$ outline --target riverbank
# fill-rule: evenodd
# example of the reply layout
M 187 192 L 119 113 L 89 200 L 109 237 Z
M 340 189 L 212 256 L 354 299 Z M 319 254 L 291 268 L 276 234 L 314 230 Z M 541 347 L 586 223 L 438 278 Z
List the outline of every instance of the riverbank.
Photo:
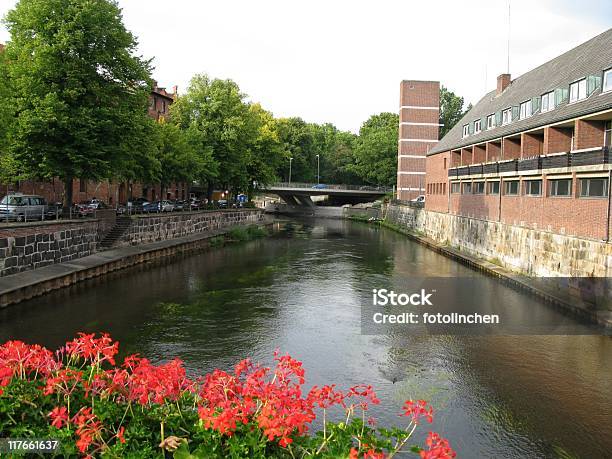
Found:
M 237 242 L 247 240 L 244 236 L 236 238 L 236 234 L 244 235 L 246 226 L 253 226 L 253 222 L 247 222 L 242 224 L 234 225 L 180 237 L 144 244 L 120 247 L 100 252 L 66 262 L 62 262 L 0 278 L 0 307 L 12 305 L 79 282 L 140 264 L 149 263 L 181 254 L 192 253 L 221 245 L 227 242 Z M 258 230 L 246 233 L 258 237 L 263 234 Z M 263 220 L 257 226 L 271 226 L 271 222 Z
M 593 291 L 593 286 L 607 290 L 606 282 L 597 282 L 597 278 L 543 277 L 530 276 L 504 267 L 498 259 L 490 261 L 471 253 L 460 246 L 454 247 L 444 242 L 441 242 L 418 230 L 415 225 L 408 224 L 406 219 L 397 217 L 403 214 L 395 208 L 394 211 L 388 211 L 385 219 L 377 222 L 382 226 L 398 232 L 436 252 L 474 269 L 496 278 L 511 286 L 528 292 L 544 301 L 548 304 L 571 315 L 612 330 L 612 312 L 608 306 L 608 299 L 604 293 Z M 413 217 L 410 221 L 414 223 L 417 217 Z M 358 217 L 350 219 L 364 221 Z M 408 212 L 416 212 L 411 207 Z

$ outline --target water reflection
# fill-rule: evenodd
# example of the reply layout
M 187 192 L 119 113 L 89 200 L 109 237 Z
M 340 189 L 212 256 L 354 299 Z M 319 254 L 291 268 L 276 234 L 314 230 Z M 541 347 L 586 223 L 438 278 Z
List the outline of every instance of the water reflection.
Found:
M 227 368 L 246 355 L 267 363 L 276 347 L 303 361 L 311 384 L 337 383 L 343 387 L 367 381 L 375 386 L 383 403 L 374 410 L 383 423 L 394 423 L 402 401 L 407 398 L 426 398 L 439 408 L 434 428 L 445 433 L 464 457 L 604 457 L 612 448 L 612 341 L 608 338 L 593 336 L 496 336 L 486 337 L 410 336 L 399 332 L 369 336 L 360 334 L 360 303 L 373 285 L 394 287 L 410 276 L 483 277 L 475 272 L 410 241 L 398 234 L 363 224 L 331 221 L 293 222 L 273 238 L 219 249 L 153 267 L 141 267 L 113 276 L 92 281 L 1 311 L 0 339 L 18 338 L 55 347 L 79 331 L 108 331 L 121 342 L 123 352 L 138 352 L 159 361 L 180 355 L 192 373 L 206 372 L 216 367 Z M 478 295 L 488 301 L 502 301 L 517 309 L 516 314 L 549 311 L 533 299 L 493 281 L 481 282 Z

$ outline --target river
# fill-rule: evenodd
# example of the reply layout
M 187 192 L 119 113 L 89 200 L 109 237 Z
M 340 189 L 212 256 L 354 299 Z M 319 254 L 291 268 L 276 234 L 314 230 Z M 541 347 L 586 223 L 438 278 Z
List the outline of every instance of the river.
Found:
M 423 431 L 435 429 L 448 438 L 461 457 L 539 458 L 544 457 L 609 457 L 612 446 L 612 339 L 601 336 L 429 336 L 395 333 L 369 335 L 362 333 L 360 304 L 374 285 L 392 286 L 395 280 L 413 276 L 465 277 L 478 279 L 480 297 L 504 299 L 500 302 L 521 314 L 560 314 L 528 296 L 442 256 L 389 230 L 355 222 L 323 220 L 287 223 L 270 238 L 219 248 L 152 266 L 142 266 L 88 281 L 0 311 L 0 340 L 21 339 L 55 348 L 80 331 L 107 331 L 121 343 L 122 353 L 137 352 L 159 362 L 178 355 L 193 375 L 219 368 L 227 369 L 245 356 L 269 364 L 276 347 L 304 362 L 308 385 L 334 383 L 344 388 L 359 383 L 372 384 L 382 402 L 372 410 L 380 424 L 396 424 L 403 399 L 424 397 L 437 409 L 434 426 L 424 426 Z

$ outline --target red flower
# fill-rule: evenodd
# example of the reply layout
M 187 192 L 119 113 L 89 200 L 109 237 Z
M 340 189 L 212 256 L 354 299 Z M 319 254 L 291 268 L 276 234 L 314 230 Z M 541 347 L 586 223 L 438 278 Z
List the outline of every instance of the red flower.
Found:
M 59 429 L 61 429 L 67 422 L 69 417 L 67 408 L 62 406 L 63 407 L 56 407 L 47 415 L 52 419 L 51 425 Z
M 124 426 L 121 426 L 118 431 L 116 435 L 117 438 L 119 439 L 120 443 L 124 444 L 126 441 L 124 436 L 124 432 L 125 430 Z
M 411 400 L 407 400 L 404 404 L 403 409 L 403 416 L 410 416 L 415 424 L 418 424 L 421 417 L 424 417 L 429 423 L 433 423 L 433 408 L 430 406 L 428 406 L 426 401 L 422 400 L 415 401 Z
M 420 457 L 423 459 L 452 459 L 456 457 L 456 453 L 450 446 L 449 442 L 438 434 L 434 432 L 429 432 L 426 442 L 428 449 L 420 451 Z
M 349 459 L 358 459 L 359 455 L 358 450 L 355 448 L 353 446 L 350 450 Z
M 110 364 L 115 365 L 114 357 L 118 352 L 118 342 L 113 342 L 108 333 L 103 333 L 100 338 L 96 338 L 94 333 L 89 334 L 79 333 L 77 338 L 67 343 L 65 347 L 66 353 L 72 358 L 81 358 L 90 362 L 94 365 L 98 365 L 107 360 Z

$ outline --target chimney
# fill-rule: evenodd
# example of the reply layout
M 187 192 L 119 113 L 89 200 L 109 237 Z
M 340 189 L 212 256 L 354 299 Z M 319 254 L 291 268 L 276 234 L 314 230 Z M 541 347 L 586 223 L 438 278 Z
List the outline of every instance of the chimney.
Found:
M 175 99 L 178 94 L 178 85 L 174 85 L 173 88 L 172 87 L 174 98 L 175 96 Z
M 511 75 L 507 73 L 506 73 L 499 75 L 497 78 L 497 88 L 496 95 L 500 95 L 511 83 Z

